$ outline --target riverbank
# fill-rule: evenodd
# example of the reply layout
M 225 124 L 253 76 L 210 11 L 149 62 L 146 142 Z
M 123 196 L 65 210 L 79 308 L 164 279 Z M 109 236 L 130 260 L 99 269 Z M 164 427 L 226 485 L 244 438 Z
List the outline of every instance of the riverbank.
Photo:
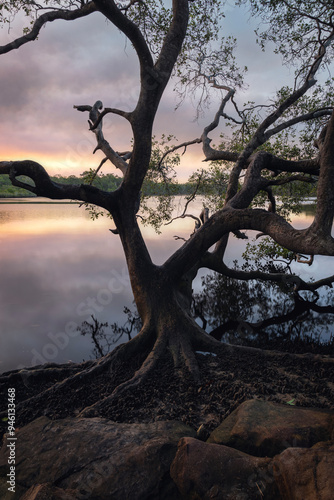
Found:
M 163 419 L 179 420 L 195 429 L 204 423 L 210 430 L 246 399 L 258 398 L 279 403 L 286 403 L 292 400 L 294 405 L 323 408 L 334 410 L 334 356 L 307 353 L 303 354 L 295 354 L 255 349 L 251 351 L 226 347 L 224 355 L 215 356 L 197 353 L 202 379 L 200 387 L 191 380 L 180 376 L 174 371 L 172 361 L 167 353 L 164 360 L 140 389 L 127 392 L 99 415 L 117 422 L 151 422 Z M 81 371 L 88 369 L 95 362 L 91 361 L 82 364 L 69 363 L 62 365 L 50 364 L 19 371 L 14 371 L 0 376 L 1 412 L 5 411 L 6 396 L 8 387 L 15 387 L 18 409 L 16 417 L 18 426 L 24 425 L 41 415 L 45 415 L 52 419 L 70 417 L 74 417 L 84 409 L 109 395 L 120 382 L 126 380 L 136 371 L 142 360 L 142 356 L 138 353 L 137 361 L 138 366 L 120 366 L 111 373 L 99 373 L 82 384 L 79 378 L 75 378 L 72 383 L 56 390 L 48 390 L 54 385 Z M 28 401 L 38 394 L 44 394 L 37 405 Z
M 331 443 L 330 431 L 319 429 L 318 421 L 321 417 L 325 422 L 334 415 L 334 357 L 313 354 L 294 354 L 256 349 L 248 350 L 227 346 L 219 355 L 196 353 L 202 378 L 200 384 L 174 370 L 173 363 L 168 353 L 141 386 L 129 390 L 90 418 L 81 417 L 82 410 L 106 398 L 121 383 L 130 378 L 144 358 L 139 352 L 134 364 L 129 365 L 125 362 L 111 370 L 94 370 L 95 362 L 61 365 L 51 364 L 4 374 L 0 377 L 1 425 L 3 433 L 9 428 L 6 417 L 9 388 L 15 395 L 15 422 L 17 445 L 16 491 L 14 499 L 36 500 L 43 497 L 68 499 L 95 498 L 99 500 L 129 498 L 158 500 L 187 499 L 190 485 L 197 491 L 208 489 L 225 493 L 220 498 L 233 499 L 235 486 L 244 498 L 286 500 L 286 481 L 280 482 L 285 476 L 285 453 L 297 453 L 297 477 L 303 477 L 311 471 L 317 485 L 331 477 L 331 467 L 318 478 L 314 475 L 313 458 L 326 461 Z M 246 403 L 253 401 L 248 412 L 262 405 L 256 417 L 259 435 L 266 448 L 255 452 L 258 444 L 254 442 L 254 425 L 248 437 L 242 432 L 246 454 L 232 431 L 227 445 L 214 438 L 223 424 L 229 429 Z M 268 458 L 268 447 L 271 443 L 264 434 L 270 431 L 268 417 L 259 428 L 264 409 L 271 414 L 275 410 L 271 438 L 276 447 Z M 8 451 L 4 444 L 0 458 L 0 490 L 5 484 Z M 139 485 L 136 474 L 144 477 L 143 466 L 153 484 L 145 480 Z M 312 463 L 301 463 L 298 453 L 307 453 Z M 298 488 L 297 495 L 288 496 L 290 500 L 305 498 L 312 500 L 318 496 L 300 496 Z M 293 487 L 304 488 L 305 481 L 293 480 Z M 320 459 L 319 448 L 313 450 L 314 442 L 325 447 Z M 103 457 L 113 457 L 112 468 L 108 468 Z M 276 436 L 278 420 L 285 432 Z M 124 496 L 125 485 L 131 490 L 131 496 Z M 214 465 L 207 466 L 209 458 L 215 457 Z M 304 410 L 302 420 L 294 410 Z M 305 418 L 306 413 L 311 416 L 312 426 Z M 221 480 L 227 469 L 228 482 Z M 285 414 L 290 407 L 293 420 Z M 216 440 L 203 443 L 210 435 Z M 276 466 L 279 474 L 273 474 L 272 466 Z M 300 451 L 300 434 L 304 440 Z M 120 470 L 126 471 L 126 477 L 119 474 Z M 263 494 L 256 496 L 259 486 Z M 212 498 L 206 495 L 198 497 L 205 499 Z M 30 457 L 32 447 L 35 453 Z M 78 470 L 81 478 L 78 484 Z

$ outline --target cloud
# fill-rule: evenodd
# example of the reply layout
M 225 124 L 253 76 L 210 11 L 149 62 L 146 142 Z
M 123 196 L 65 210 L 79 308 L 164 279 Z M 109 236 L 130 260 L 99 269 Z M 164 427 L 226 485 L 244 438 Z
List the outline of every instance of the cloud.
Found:
M 87 140 L 87 115 L 73 110 L 73 104 L 93 104 L 97 100 L 102 100 L 106 106 L 121 107 L 128 109 L 134 107 L 139 91 L 139 73 L 137 61 L 131 46 L 126 46 L 124 39 L 112 25 L 107 23 L 102 16 L 93 15 L 88 18 L 69 23 L 58 21 L 47 26 L 42 31 L 37 41 L 25 45 L 18 50 L 2 56 L 0 75 L 0 111 L 2 118 L 0 126 L 0 149 L 4 152 L 12 149 L 19 158 L 25 152 L 33 155 L 33 159 L 43 158 L 47 155 L 57 158 L 58 164 L 66 166 L 69 153 L 83 148 L 84 143 L 87 151 L 85 155 L 79 155 L 83 163 L 90 161 L 93 165 L 97 160 L 91 157 L 94 146 L 94 138 Z M 109 125 L 113 135 L 115 149 L 122 148 L 130 141 L 127 122 L 117 120 L 117 126 Z M 0 43 L 5 43 L 9 37 L 2 31 Z
M 1 57 L 0 76 L 0 157 L 5 158 L 30 158 L 41 163 L 52 173 L 78 174 L 89 167 L 97 167 L 102 157 L 100 153 L 92 155 L 95 145 L 95 137 L 88 131 L 87 114 L 73 110 L 73 104 L 91 104 L 101 99 L 105 106 L 131 110 L 135 107 L 139 91 L 139 70 L 137 58 L 132 46 L 119 31 L 100 14 L 95 13 L 91 16 L 73 22 L 57 21 L 49 24 L 41 31 L 39 39 Z M 249 99 L 264 101 L 277 87 L 278 75 L 282 76 L 280 60 L 269 53 L 263 54 L 255 43 L 247 13 L 230 7 L 222 33 L 226 36 L 233 32 L 238 38 L 238 54 L 241 65 L 246 64 L 251 68 L 247 77 L 250 85 L 243 93 L 237 92 L 236 99 L 241 104 Z M 175 135 L 180 142 L 199 137 L 204 127 L 213 117 L 219 106 L 219 96 L 214 98 L 204 117 L 194 122 L 196 111 L 191 102 L 186 102 L 175 112 L 176 101 L 172 82 L 166 91 L 160 104 L 153 133 L 158 137 L 163 133 Z M 104 119 L 105 135 L 115 150 L 129 149 L 131 140 L 131 131 L 128 123 L 122 118 L 109 115 Z M 187 171 L 202 167 L 200 152 L 183 162 Z M 19 29 L 8 34 L 5 30 L 0 31 L 0 44 L 4 43 L 21 33 Z M 105 165 L 104 170 L 116 172 L 114 167 Z

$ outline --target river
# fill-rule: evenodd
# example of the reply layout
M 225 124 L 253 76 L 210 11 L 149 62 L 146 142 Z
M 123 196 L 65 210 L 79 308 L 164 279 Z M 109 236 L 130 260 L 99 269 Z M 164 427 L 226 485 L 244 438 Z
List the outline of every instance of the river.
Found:
M 132 295 L 119 237 L 108 230 L 113 227 L 112 221 L 103 217 L 95 221 L 91 220 L 87 211 L 76 203 L 42 203 L 46 200 L 35 199 L 1 200 L 0 205 L 0 349 L 0 372 L 47 362 L 63 363 L 91 359 L 93 346 L 91 338 L 81 335 L 76 329 L 93 314 L 101 321 L 124 323 L 126 319 L 123 308 L 132 306 Z M 157 235 L 151 227 L 142 228 L 154 263 L 160 264 L 183 243 L 173 236 L 186 237 L 193 231 L 193 221 L 189 219 L 180 219 L 164 228 L 161 235 Z M 312 266 L 299 265 L 298 270 L 305 279 L 325 277 L 333 266 L 331 258 L 317 256 Z M 234 238 L 229 246 L 225 263 L 232 264 L 233 260 L 241 258 L 245 243 Z M 306 227 L 312 221 L 312 214 L 304 213 L 292 221 L 296 227 Z M 195 280 L 194 287 L 199 290 L 204 269 Z

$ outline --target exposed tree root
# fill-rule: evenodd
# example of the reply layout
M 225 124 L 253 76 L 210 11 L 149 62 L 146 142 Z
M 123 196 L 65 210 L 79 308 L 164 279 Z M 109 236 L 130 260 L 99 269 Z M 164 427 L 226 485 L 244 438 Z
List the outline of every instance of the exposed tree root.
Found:
M 200 375 L 199 368 L 191 340 L 192 330 L 184 330 L 182 336 L 173 320 L 170 325 L 163 325 L 158 333 L 156 333 L 157 337 L 153 347 L 139 369 L 134 374 L 130 379 L 117 386 L 111 394 L 101 401 L 96 402 L 96 403 L 80 412 L 79 416 L 90 417 L 98 415 L 102 410 L 110 405 L 126 391 L 136 389 L 143 384 L 163 357 L 167 348 L 172 356 L 175 370 L 182 376 L 184 368 L 190 373 L 196 384 L 200 384 Z
M 14 370 L 0 375 L 0 379 L 1 383 L 12 383 L 14 384 L 18 381 L 24 380 L 25 385 L 29 386 L 30 384 L 29 380 L 33 379 L 35 383 L 39 378 L 44 380 L 48 378 L 48 374 L 52 375 L 52 378 L 68 376 L 74 375 L 79 370 L 86 370 L 97 362 L 94 359 L 80 364 L 72 362 L 64 364 L 48 363 L 41 365 Z
M 218 341 L 208 334 L 202 332 L 199 327 L 195 339 L 196 350 L 199 350 L 209 352 L 222 356 L 228 351 L 235 352 L 240 352 L 252 354 L 260 354 L 264 357 L 269 358 L 279 358 L 288 357 L 291 359 L 310 359 L 315 361 L 317 360 L 334 366 L 334 358 L 330 356 L 311 353 L 308 352 L 303 354 L 297 353 L 292 353 L 284 351 L 271 350 L 248 346 L 234 344 L 230 344 Z
M 275 351 L 269 351 L 258 348 L 236 345 L 224 344 L 211 337 L 205 333 L 195 323 L 189 335 L 185 334 L 181 336 L 176 332 L 164 329 L 156 341 L 153 348 L 141 366 L 130 379 L 117 386 L 111 394 L 101 401 L 97 401 L 96 403 L 80 412 L 79 416 L 90 417 L 96 416 L 113 403 L 118 398 L 127 391 L 139 388 L 150 375 L 163 356 L 167 347 L 170 351 L 172 355 L 175 370 L 179 372 L 181 377 L 184 373 L 184 367 L 191 375 L 196 385 L 200 385 L 201 379 L 199 367 L 196 355 L 196 351 L 202 351 L 211 352 L 221 356 L 228 351 L 256 354 L 270 358 L 287 356 L 293 359 L 311 358 L 315 360 L 327 361 L 334 366 L 334 359 L 312 354 L 298 354 Z
M 287 359 L 299 361 L 304 360 L 320 361 L 334 367 L 334 358 L 313 354 L 298 354 L 266 350 L 244 346 L 224 344 L 211 337 L 189 318 L 185 320 L 183 315 L 183 320 L 176 329 L 176 322 L 181 318 L 176 318 L 168 324 L 162 324 L 158 330 L 149 325 L 144 327 L 139 335 L 129 342 L 118 347 L 103 358 L 78 364 L 57 365 L 53 363 L 28 369 L 14 371 L 0 376 L 0 386 L 5 387 L 14 386 L 18 388 L 24 384 L 31 396 L 17 401 L 16 412 L 19 419 L 22 414 L 22 420 L 26 421 L 44 413 L 50 409 L 54 399 L 65 397 L 69 400 L 71 414 L 81 417 L 90 417 L 108 414 L 108 409 L 128 392 L 138 391 L 160 363 L 164 361 L 166 353 L 170 353 L 175 372 L 179 375 L 180 380 L 186 376 L 191 376 L 195 386 L 199 386 L 201 382 L 197 351 L 214 353 L 222 359 L 226 355 L 239 353 L 259 356 L 264 359 Z M 105 395 L 83 408 L 78 407 L 78 401 L 71 403 L 71 394 L 75 395 L 80 390 L 89 391 L 89 387 L 92 381 L 101 375 L 104 380 L 114 380 Z M 119 380 L 119 373 L 124 363 L 133 369 L 122 373 L 123 380 Z M 6 412 L 0 413 L 0 419 L 6 417 Z M 146 354 L 144 361 L 138 357 Z
M 24 385 L 31 391 L 32 395 L 26 399 L 17 403 L 16 411 L 18 415 L 28 408 L 43 408 L 46 401 L 56 397 L 60 394 L 69 394 L 79 386 L 88 386 L 91 379 L 104 374 L 110 374 L 111 379 L 123 362 L 131 365 L 131 361 L 146 352 L 148 353 L 141 365 L 134 373 L 130 372 L 128 379 L 116 385 L 112 392 L 103 399 L 96 401 L 80 411 L 79 416 L 91 417 L 98 415 L 114 401 L 126 392 L 136 389 L 144 383 L 167 352 L 171 354 L 175 370 L 182 377 L 184 370 L 190 374 L 196 384 L 200 384 L 200 372 L 195 352 L 200 346 L 198 338 L 207 337 L 197 325 L 182 315 L 182 320 L 177 314 L 167 324 L 165 319 L 157 326 L 145 325 L 139 335 L 127 343 L 120 346 L 103 358 L 78 364 L 62 365 L 50 364 L 16 371 L 0 377 L 0 385 Z M 44 388 L 46 379 L 50 381 L 49 387 L 37 393 L 39 382 L 43 382 Z M 216 347 L 220 344 L 213 339 Z M 194 337 L 194 325 L 197 333 Z M 6 417 L 4 412 L 0 417 Z M 213 340 L 208 337 L 208 341 Z
M 68 391 L 79 382 L 82 385 L 86 384 L 91 377 L 95 377 L 104 372 L 109 372 L 120 363 L 129 356 L 135 355 L 139 349 L 147 347 L 148 338 L 146 329 L 143 329 L 142 334 L 137 336 L 129 342 L 116 347 L 112 352 L 101 358 L 91 361 L 75 364 L 57 365 L 53 363 L 10 372 L 0 377 L 0 385 L 11 385 L 16 386 L 20 384 L 24 385 L 32 390 L 38 386 L 40 381 L 50 380 L 50 387 L 38 393 L 23 401 L 17 403 L 16 408 L 16 413 L 19 414 L 21 410 L 29 406 L 33 408 L 43 407 L 43 401 L 51 395 L 58 393 L 63 393 Z M 6 417 L 6 412 L 0 413 L 0 419 Z M 61 379 L 59 382 L 51 382 L 52 380 Z
M 166 345 L 164 339 L 158 338 L 153 348 L 141 366 L 130 379 L 122 383 L 115 388 L 111 395 L 102 400 L 97 402 L 91 406 L 84 409 L 78 416 L 81 417 L 91 417 L 96 416 L 105 408 L 111 404 L 114 400 L 122 395 L 126 391 L 137 388 L 144 383 L 147 378 L 155 367 L 165 350 Z

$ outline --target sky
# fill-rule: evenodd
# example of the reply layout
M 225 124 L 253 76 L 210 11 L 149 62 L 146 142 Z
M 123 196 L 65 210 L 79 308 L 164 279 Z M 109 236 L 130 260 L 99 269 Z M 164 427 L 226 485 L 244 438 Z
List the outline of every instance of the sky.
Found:
M 103 157 L 101 153 L 92 154 L 96 144 L 94 135 L 88 131 L 88 114 L 75 111 L 72 105 L 91 104 L 100 99 L 105 106 L 131 110 L 135 105 L 139 90 L 138 63 L 132 47 L 119 32 L 97 12 L 86 18 L 71 22 L 57 21 L 49 24 L 43 29 L 37 41 L 29 43 L 12 52 L 0 56 L 0 159 L 5 160 L 32 159 L 42 164 L 50 174 L 78 175 L 88 168 L 96 168 Z M 250 99 L 262 102 L 268 95 L 272 95 L 284 83 L 279 56 L 274 56 L 270 50 L 264 55 L 256 45 L 248 13 L 227 5 L 224 29 L 224 35 L 234 33 L 238 38 L 238 57 L 241 64 L 250 67 L 247 77 L 248 87 L 237 97 L 242 103 Z M 211 121 L 219 105 L 217 98 L 199 121 L 195 120 L 196 111 L 192 102 L 187 101 L 175 112 L 177 101 L 172 83 L 167 89 L 161 103 L 155 123 L 154 133 L 159 138 L 162 133 L 175 135 L 180 143 L 200 136 L 204 126 Z M 104 134 L 114 149 L 119 151 L 129 149 L 131 133 L 128 123 L 121 117 L 109 115 L 104 119 Z M 185 181 L 190 173 L 203 166 L 203 157 L 200 145 L 190 147 L 182 161 L 179 173 L 181 181 Z M 13 24 L 9 34 L 7 26 L 0 30 L 0 45 L 5 44 L 21 34 L 22 24 Z M 104 172 L 118 173 L 111 165 L 104 167 Z

